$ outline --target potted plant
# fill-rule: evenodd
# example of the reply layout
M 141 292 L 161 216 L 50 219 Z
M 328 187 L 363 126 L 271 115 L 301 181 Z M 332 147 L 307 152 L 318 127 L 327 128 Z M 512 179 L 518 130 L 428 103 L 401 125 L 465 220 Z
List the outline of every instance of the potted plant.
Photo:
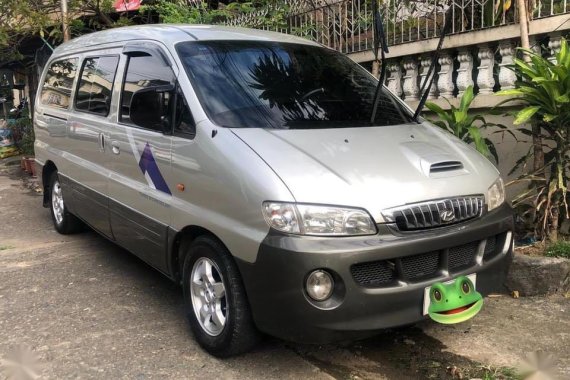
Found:
M 24 110 L 19 118 L 15 120 L 11 127 L 16 145 L 23 155 L 21 165 L 25 171 L 33 175 L 35 174 L 34 151 L 34 142 L 35 138 L 32 121 L 27 110 Z

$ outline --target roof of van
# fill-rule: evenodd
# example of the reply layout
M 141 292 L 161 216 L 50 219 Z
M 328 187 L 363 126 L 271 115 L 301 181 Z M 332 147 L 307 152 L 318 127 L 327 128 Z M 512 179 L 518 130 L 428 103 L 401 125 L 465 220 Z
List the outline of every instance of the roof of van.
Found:
M 136 40 L 140 39 L 161 41 L 170 44 L 185 41 L 208 40 L 250 40 L 284 42 L 315 45 L 320 46 L 316 43 L 299 37 L 285 34 L 254 29 L 214 25 L 163 24 L 146 25 L 123 27 L 87 34 L 64 43 L 56 48 L 53 54 L 58 55 L 82 50 L 86 48 L 113 42 Z

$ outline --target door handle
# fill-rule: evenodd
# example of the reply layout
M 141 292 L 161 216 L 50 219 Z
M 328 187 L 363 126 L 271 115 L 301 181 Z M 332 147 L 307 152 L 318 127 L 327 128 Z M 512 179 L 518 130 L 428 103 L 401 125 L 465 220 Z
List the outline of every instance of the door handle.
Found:
M 99 147 L 102 152 L 104 152 L 105 148 L 105 137 L 103 133 L 99 133 Z
M 112 152 L 117 155 L 120 154 L 120 145 L 119 141 L 113 141 L 111 142 Z

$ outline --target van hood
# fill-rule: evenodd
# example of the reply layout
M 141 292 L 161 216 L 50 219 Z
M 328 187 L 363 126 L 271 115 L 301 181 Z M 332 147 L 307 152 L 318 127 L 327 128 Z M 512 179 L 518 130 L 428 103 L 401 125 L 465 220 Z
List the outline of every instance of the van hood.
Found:
M 393 126 L 310 130 L 306 129 L 292 130 L 274 130 L 251 128 L 231 129 L 234 133 L 261 157 L 284 182 L 297 202 L 358 207 L 366 209 L 378 223 L 383 223 L 382 210 L 393 207 L 427 200 L 464 195 L 484 194 L 500 174 L 491 163 L 472 148 L 450 134 L 427 123 L 418 124 L 414 123 Z

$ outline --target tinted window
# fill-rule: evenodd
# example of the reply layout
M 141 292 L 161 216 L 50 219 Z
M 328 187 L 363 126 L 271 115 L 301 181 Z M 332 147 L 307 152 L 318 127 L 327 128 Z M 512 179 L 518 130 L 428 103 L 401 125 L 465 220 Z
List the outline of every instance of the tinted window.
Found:
M 191 113 L 187 103 L 181 91 L 178 91 L 177 94 L 174 133 L 183 135 L 189 138 L 194 138 L 196 131 L 194 120 Z
M 111 103 L 111 98 L 113 83 L 119 58 L 115 56 L 101 57 L 88 58 L 84 61 L 75 101 L 75 105 L 76 109 L 106 116 L 109 112 Z
M 149 90 L 152 88 L 165 88 L 173 85 L 175 81 L 174 75 L 170 67 L 166 66 L 162 60 L 152 56 L 147 55 L 143 56 L 133 56 L 129 57 L 125 79 L 122 90 L 121 109 L 120 118 L 122 122 L 132 123 L 130 115 L 131 109 L 131 101 L 134 93 L 145 89 Z M 159 120 L 170 120 L 172 112 L 172 102 L 173 94 L 160 89 L 160 96 L 141 96 L 136 105 L 138 121 L 146 118 L 141 112 L 146 113 L 149 121 L 144 127 L 158 130 L 162 130 L 163 126 Z
M 410 122 L 410 115 L 387 90 L 382 89 L 376 119 L 371 123 L 372 104 L 377 82 L 366 70 L 340 53 L 327 49 L 310 45 L 255 41 L 197 41 L 177 44 L 177 50 L 202 104 L 209 116 L 217 125 L 231 127 L 255 127 L 285 129 L 308 129 L 395 125 Z
M 48 69 L 42 89 L 41 94 L 41 103 L 47 105 L 68 110 L 70 102 L 73 83 L 76 74 L 78 59 L 76 58 L 54 61 Z

